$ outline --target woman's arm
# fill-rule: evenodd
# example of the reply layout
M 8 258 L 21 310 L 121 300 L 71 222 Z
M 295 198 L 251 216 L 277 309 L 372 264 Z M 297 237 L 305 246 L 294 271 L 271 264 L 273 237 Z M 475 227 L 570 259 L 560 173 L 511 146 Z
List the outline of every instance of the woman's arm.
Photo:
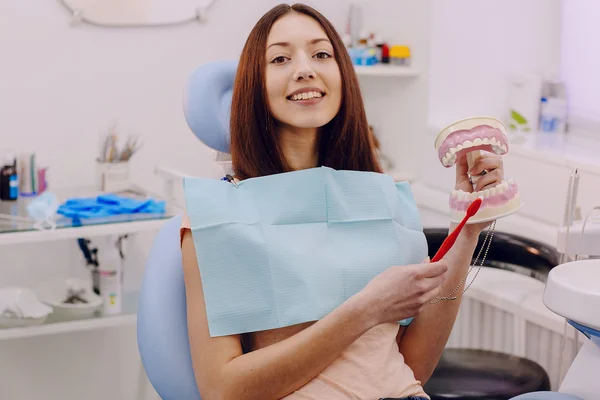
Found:
M 454 324 L 461 302 L 462 296 L 455 300 L 446 300 L 426 307 L 405 330 L 400 330 L 397 339 L 400 351 L 404 355 L 406 362 L 413 370 L 417 379 L 424 385 L 433 372 L 446 345 Z M 478 242 L 479 234 L 492 223 L 481 223 L 469 224 L 464 227 L 455 244 L 444 258 L 449 262 L 448 278 L 443 286 L 442 296 L 462 294 L 466 282 L 461 282 L 467 273 Z M 466 192 L 481 191 L 501 183 L 504 178 L 502 157 L 485 153 L 476 160 L 473 166 L 469 171 L 466 157 L 461 157 L 456 164 L 456 183 L 455 188 Z M 470 176 L 480 176 L 474 185 L 470 181 Z M 456 227 L 457 223 L 451 223 L 450 232 Z M 453 292 L 459 283 L 459 288 Z M 486 173 L 482 175 L 484 168 Z
M 405 359 L 406 364 L 411 367 L 417 380 L 424 386 L 437 365 L 451 332 L 461 303 L 462 296 L 455 300 L 447 300 L 427 305 L 407 328 L 400 327 L 398 338 L 399 348 Z M 462 294 L 466 283 L 461 283 L 468 271 L 478 240 L 478 230 L 472 230 L 466 225 L 454 245 L 444 258 L 448 263 L 447 279 L 442 285 L 441 297 L 448 295 L 458 286 L 453 295 Z M 451 232 L 457 224 L 452 224 L 450 230 Z
M 193 240 L 188 229 L 182 240 L 182 252 L 187 304 L 188 331 L 193 365 L 198 388 L 204 400 L 246 399 L 244 400 L 258 399 L 265 400 L 282 398 L 310 381 L 329 365 L 351 344 L 375 324 L 370 314 L 362 309 L 366 303 L 356 297 L 351 298 L 324 318 L 294 336 L 262 349 L 243 354 L 239 335 L 220 337 L 210 337 L 205 309 L 204 298 Z

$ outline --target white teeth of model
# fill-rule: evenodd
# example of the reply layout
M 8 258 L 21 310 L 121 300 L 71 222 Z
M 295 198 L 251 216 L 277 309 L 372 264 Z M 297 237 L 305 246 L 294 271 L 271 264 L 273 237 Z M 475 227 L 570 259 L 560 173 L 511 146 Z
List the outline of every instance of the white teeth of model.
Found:
M 483 195 L 485 199 L 486 198 L 490 196 L 490 191 L 491 190 L 487 189 L 483 191 Z
M 489 191 L 489 195 L 492 196 L 496 195 L 496 188 L 494 187 L 495 188 L 490 188 Z
M 508 184 L 505 182 L 503 182 L 500 186 L 500 187 L 503 192 L 507 190 L 508 190 Z
M 448 161 L 448 158 L 444 156 L 442 159 L 442 163 L 445 165 L 447 165 Z
M 454 156 L 456 154 L 457 150 L 456 148 L 450 148 L 449 150 L 451 155 Z
M 473 145 L 475 146 L 479 146 L 483 143 L 482 139 L 478 138 L 475 138 L 473 141 Z
M 473 201 L 477 199 L 478 197 L 478 193 L 476 192 L 472 192 L 470 195 L 470 200 Z
M 464 147 L 460 144 L 458 144 L 456 148 L 458 150 L 456 151 L 461 151 L 463 148 Z
M 455 190 L 453 190 L 451 194 L 451 197 L 455 199 L 457 196 L 457 191 Z
M 497 142 L 495 138 L 494 137 L 490 139 L 490 145 L 495 146 L 497 145 Z
M 483 140 L 483 144 L 487 145 L 490 144 L 490 139 L 488 138 L 484 138 Z
M 463 148 L 469 148 L 473 146 L 473 143 L 471 141 L 467 140 L 463 143 Z

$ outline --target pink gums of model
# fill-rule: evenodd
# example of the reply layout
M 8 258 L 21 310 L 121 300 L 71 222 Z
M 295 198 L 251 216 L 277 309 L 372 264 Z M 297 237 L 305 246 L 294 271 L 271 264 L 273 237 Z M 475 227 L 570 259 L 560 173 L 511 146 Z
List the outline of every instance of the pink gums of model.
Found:
M 485 124 L 469 129 L 463 129 L 450 133 L 442 142 L 438 150 L 438 157 L 443 166 L 447 168 L 452 167 L 460 157 L 466 156 L 470 152 L 479 150 L 491 152 L 502 156 L 508 152 L 508 140 L 506 136 L 500 129 Z M 456 213 L 463 213 L 477 197 L 482 197 L 483 201 L 479 213 L 482 217 L 494 209 L 498 210 L 503 209 L 510 213 L 513 206 L 517 208 L 520 202 L 518 198 L 518 187 L 511 178 L 503 181 L 492 188 L 476 192 L 466 192 L 462 190 L 453 190 L 449 200 L 450 209 Z

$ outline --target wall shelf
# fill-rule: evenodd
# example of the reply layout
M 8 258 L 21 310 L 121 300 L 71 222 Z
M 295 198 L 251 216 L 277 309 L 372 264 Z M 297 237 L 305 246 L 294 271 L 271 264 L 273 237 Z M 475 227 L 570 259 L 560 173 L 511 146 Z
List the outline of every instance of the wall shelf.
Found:
M 46 321 L 42 324 L 34 326 L 10 328 L 0 327 L 0 341 L 4 340 L 25 338 L 65 333 L 86 331 L 123 326 L 134 326 L 137 321 L 137 309 L 139 292 L 125 292 L 123 298 L 123 311 L 121 314 L 108 316 L 98 315 L 90 318 L 73 320 L 66 320 L 53 314 L 49 315 Z
M 406 66 L 389 65 L 385 65 L 377 64 L 378 65 L 367 66 L 363 66 L 355 65 L 354 67 L 356 72 L 358 76 L 390 77 L 415 77 L 419 75 L 419 71 L 414 68 Z
M 176 215 L 178 210 L 168 203 L 166 213 L 146 214 L 116 215 L 104 218 L 95 218 L 90 220 L 78 222 L 66 217 L 59 215 L 56 222 L 56 229 L 37 230 L 28 218 L 27 206 L 34 198 L 21 197 L 15 202 L 0 201 L 0 246 L 74 239 L 85 237 L 132 234 L 151 231 L 156 231 L 162 227 L 167 220 Z M 91 188 L 74 188 L 55 191 L 60 202 L 73 197 L 93 197 L 100 193 Z M 160 200 L 160 196 L 152 196 L 142 189 L 134 187 L 134 198 L 144 198 L 149 196 Z M 10 219 L 11 216 L 19 219 Z
M 54 230 L 45 230 L 41 231 L 33 229 L 29 231 L 14 232 L 6 233 L 0 233 L 0 246 L 29 243 L 45 242 L 71 239 L 75 240 L 82 237 L 90 237 L 112 235 L 119 235 L 130 234 L 153 231 L 160 229 L 168 220 L 160 218 L 151 220 L 90 225 L 78 227 L 58 228 Z

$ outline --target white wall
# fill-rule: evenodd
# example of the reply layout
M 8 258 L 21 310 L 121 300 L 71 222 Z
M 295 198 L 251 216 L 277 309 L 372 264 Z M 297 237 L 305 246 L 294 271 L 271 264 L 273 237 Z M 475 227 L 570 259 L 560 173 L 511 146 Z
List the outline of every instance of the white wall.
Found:
M 580 0 L 576 1 L 563 1 L 563 23 L 561 73 L 561 78 L 566 82 L 568 89 L 569 113 L 571 118 L 577 120 L 591 120 L 600 126 L 600 103 L 597 98 L 600 90 L 600 77 L 598 73 L 600 66 L 600 55 L 594 50 L 597 46 L 595 40 L 600 32 L 600 28 L 597 22 L 600 17 L 600 3 L 593 0 Z
M 433 147 L 435 136 L 442 128 L 459 119 L 477 115 L 488 115 L 503 118 L 506 112 L 507 82 L 512 74 L 536 73 L 545 74 L 558 70 L 560 63 L 561 0 L 535 0 L 527 1 L 513 0 L 495 1 L 455 0 L 451 1 L 435 0 L 432 15 L 431 51 L 429 75 L 428 120 L 430 127 L 424 136 L 426 146 L 420 161 L 419 176 L 421 183 L 449 194 L 453 188 L 455 180 L 455 168 L 442 168 Z M 505 160 L 506 175 L 518 181 L 522 171 L 516 168 L 508 156 Z M 551 176 L 538 173 L 537 178 L 542 185 L 551 183 Z M 526 208 L 535 207 L 535 192 L 530 201 Z
M 184 83 L 195 65 L 211 60 L 237 57 L 251 27 L 264 12 L 279 2 L 272 0 L 250 1 L 219 0 L 210 14 L 208 24 L 156 29 L 102 29 L 90 26 L 69 27 L 69 17 L 56 1 L 32 1 L 4 0 L 0 4 L 0 150 L 35 151 L 41 161 L 49 165 L 51 170 L 50 184 L 52 189 L 67 187 L 88 186 L 94 177 L 94 160 L 97 155 L 98 135 L 106 130 L 114 119 L 118 119 L 127 134 L 131 130 L 143 135 L 144 148 L 134 159 L 134 178 L 144 186 L 159 191 L 158 181 L 152 174 L 152 166 L 157 162 L 197 176 L 218 176 L 219 170 L 211 164 L 211 153 L 188 130 L 181 110 L 181 96 Z M 139 363 L 134 329 L 130 328 L 0 342 L 0 399 L 21 400 L 119 399 L 130 400 L 134 398 Z M 388 153 L 396 159 L 400 167 L 414 166 L 417 154 L 407 143 L 407 139 L 420 136 L 427 123 L 427 83 L 430 1 L 364 0 L 364 21 L 366 29 L 375 29 L 391 42 L 408 43 L 413 47 L 415 65 L 423 74 L 411 81 L 362 78 L 370 121 L 375 126 Z M 47 244 L 0 247 L 0 285 L 34 285 L 51 277 L 84 276 L 83 261 L 75 243 L 56 242 Z M 126 269 L 126 286 L 135 289 L 139 283 L 145 257 L 152 234 L 138 236 L 130 245 L 130 256 Z M 343 30 L 348 2 L 342 0 L 316 0 L 308 3 L 315 5 Z
M 559 71 L 560 59 L 561 0 L 515 0 L 493 1 L 461 0 L 435 0 L 432 28 L 429 109 L 429 121 L 438 124 L 447 124 L 459 119 L 475 115 L 488 115 L 503 117 L 506 112 L 507 83 L 511 74 L 535 73 L 546 74 Z

